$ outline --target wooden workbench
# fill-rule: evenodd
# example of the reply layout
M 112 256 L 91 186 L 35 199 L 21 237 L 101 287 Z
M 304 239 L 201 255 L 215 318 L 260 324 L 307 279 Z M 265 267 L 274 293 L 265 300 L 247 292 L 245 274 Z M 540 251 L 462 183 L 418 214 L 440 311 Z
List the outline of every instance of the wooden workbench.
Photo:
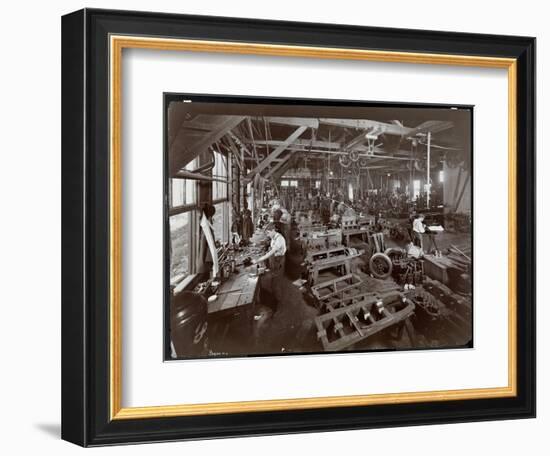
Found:
M 230 313 L 253 312 L 255 303 L 259 294 L 259 276 L 250 277 L 250 273 L 256 271 L 256 266 L 250 266 L 248 267 L 240 267 L 238 272 L 234 273 L 220 285 L 216 293 L 219 297 L 214 301 L 208 303 L 208 314 L 220 313 Z
M 424 260 L 424 271 L 427 276 L 444 284 L 449 285 L 450 280 L 448 270 L 451 268 L 456 267 L 452 260 L 444 256 L 440 257 L 435 256 L 430 254 L 425 254 L 423 258 Z

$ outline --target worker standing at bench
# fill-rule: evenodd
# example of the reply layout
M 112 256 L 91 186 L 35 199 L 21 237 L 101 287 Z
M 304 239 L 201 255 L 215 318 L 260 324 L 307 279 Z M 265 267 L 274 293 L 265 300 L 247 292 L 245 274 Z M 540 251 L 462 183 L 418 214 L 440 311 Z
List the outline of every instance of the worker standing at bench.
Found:
M 267 291 L 271 294 L 272 300 L 271 308 L 274 316 L 282 300 L 282 292 L 284 285 L 282 279 L 284 275 L 285 263 L 285 256 L 287 248 L 285 238 L 279 231 L 275 223 L 269 223 L 264 231 L 270 239 L 270 247 L 268 252 L 257 259 L 253 259 L 251 263 L 256 264 L 269 260 L 269 271 L 264 277 L 262 281 L 262 288 L 267 288 Z
M 417 215 L 413 222 L 413 243 L 419 247 L 423 250 L 423 235 L 425 232 L 425 227 L 423 222 L 425 217 L 422 215 Z
M 290 245 L 290 231 L 291 217 L 289 212 L 284 208 L 276 201 L 272 207 L 272 219 L 278 231 L 284 236 L 286 244 L 288 249 Z

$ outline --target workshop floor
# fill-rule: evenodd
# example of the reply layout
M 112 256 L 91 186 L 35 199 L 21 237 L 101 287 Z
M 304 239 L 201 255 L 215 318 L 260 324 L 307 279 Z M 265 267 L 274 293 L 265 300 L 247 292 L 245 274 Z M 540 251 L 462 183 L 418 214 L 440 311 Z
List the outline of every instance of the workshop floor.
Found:
M 290 253 L 288 257 L 283 289 L 283 299 L 273 316 L 270 307 L 270 293 L 262 293 L 262 300 L 255 308 L 256 317 L 251 323 L 249 318 L 240 315 L 218 325 L 212 326 L 209 335 L 210 354 L 214 355 L 231 356 L 262 355 L 277 355 L 295 353 L 323 353 L 323 348 L 317 338 L 314 320 L 319 311 L 294 282 L 301 277 L 301 255 Z M 413 344 L 405 331 L 399 340 L 395 338 L 395 332 L 391 327 L 370 337 L 359 345 L 349 348 L 353 350 L 388 350 L 433 347 L 435 342 L 418 335 Z M 457 233 L 441 233 L 438 237 L 438 246 L 441 251 L 452 245 L 468 245 L 469 236 Z M 387 286 L 394 279 L 379 280 L 371 277 L 360 270 L 362 259 L 357 259 L 357 274 L 366 281 L 372 291 L 378 291 Z M 387 247 L 402 246 L 402 243 L 387 240 Z M 465 341 L 470 335 L 464 335 Z M 357 247 L 362 247 L 358 242 Z

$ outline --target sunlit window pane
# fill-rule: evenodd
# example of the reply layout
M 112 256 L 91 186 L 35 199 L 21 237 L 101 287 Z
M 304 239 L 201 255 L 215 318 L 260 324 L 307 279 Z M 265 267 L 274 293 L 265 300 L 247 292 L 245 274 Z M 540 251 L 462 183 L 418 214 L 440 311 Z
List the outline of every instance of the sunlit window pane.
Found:
M 184 205 L 196 204 L 196 181 L 192 179 L 177 179 L 170 179 L 170 203 L 171 207 L 178 207 Z M 196 168 L 196 160 L 192 160 L 189 164 L 185 166 L 185 170 L 191 171 Z
M 216 178 L 227 180 L 228 175 L 227 168 L 227 159 L 222 153 L 214 152 L 215 165 L 212 171 L 212 176 Z M 213 181 L 212 190 L 213 200 L 227 199 L 227 182 Z
M 171 252 L 170 261 L 170 282 L 182 278 L 189 274 L 190 234 L 190 212 L 184 212 L 170 217 L 169 221 L 170 229 Z

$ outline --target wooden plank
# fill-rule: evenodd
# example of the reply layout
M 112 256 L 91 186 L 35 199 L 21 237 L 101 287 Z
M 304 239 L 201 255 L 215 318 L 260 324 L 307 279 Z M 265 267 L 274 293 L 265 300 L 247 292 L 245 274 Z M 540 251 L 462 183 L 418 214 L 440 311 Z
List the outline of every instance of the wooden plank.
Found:
M 231 135 L 228 136 L 228 137 L 230 148 L 240 170 L 244 172 L 244 164 L 242 161 L 241 156 L 241 152 L 237 146 Z
M 351 149 L 356 149 L 356 147 L 361 146 L 366 140 L 366 135 L 367 133 L 365 131 L 351 140 L 346 144 L 345 143 L 344 149 L 348 150 Z
M 246 176 L 246 180 L 250 181 L 255 175 L 260 173 L 266 168 L 287 149 L 287 147 L 291 144 L 309 128 L 305 126 L 301 126 L 296 129 L 286 140 L 273 151 L 255 168 Z
M 180 129 L 173 143 L 169 148 L 169 164 L 170 176 L 174 175 L 194 158 L 224 136 L 228 132 L 239 124 L 245 117 L 243 116 L 225 116 L 224 120 L 220 122 L 215 130 L 200 136 L 194 141 L 190 141 L 189 135 L 185 133 L 185 128 Z
M 276 181 L 282 177 L 287 170 L 291 167 L 294 162 L 294 160 L 290 160 L 286 162 L 285 162 L 282 167 L 281 167 L 271 175 L 271 179 L 272 181 Z
M 294 117 L 296 118 L 288 117 L 266 117 L 265 119 L 267 122 L 281 125 L 296 126 L 305 126 L 311 128 L 317 129 L 319 126 L 319 120 L 315 118 L 306 118 Z
M 420 133 L 425 133 L 429 132 L 433 134 L 449 129 L 454 127 L 454 123 L 449 121 L 430 120 L 423 123 L 414 129 L 411 135 L 414 135 Z
M 294 145 L 306 147 L 319 147 L 323 148 L 339 150 L 342 148 L 342 144 L 338 142 L 333 142 L 318 140 L 310 141 L 312 140 L 298 139 L 294 143 Z M 255 139 L 256 146 L 268 147 L 266 146 L 277 147 L 285 142 L 281 140 L 271 140 Z M 251 140 L 245 140 L 246 144 L 251 144 Z
M 318 120 L 322 124 L 366 130 L 369 129 L 376 129 L 381 133 L 383 133 L 402 136 L 411 134 L 414 130 L 409 128 L 394 124 L 390 124 L 376 121 L 361 119 L 338 119 L 322 118 Z
M 219 312 L 226 311 L 254 304 L 254 300 L 259 282 L 257 277 L 249 277 L 250 268 L 246 268 L 239 274 L 230 278 L 223 282 L 218 291 L 218 298 L 213 302 L 208 304 L 208 314 Z M 241 292 L 229 292 L 232 290 L 237 290 L 241 288 Z
M 265 175 L 266 178 L 269 178 L 273 176 L 276 172 L 282 168 L 284 164 L 288 162 L 293 156 L 294 152 L 290 151 L 287 156 L 279 161 L 278 162 L 275 166 L 271 167 Z M 278 160 L 273 160 L 276 161 Z

